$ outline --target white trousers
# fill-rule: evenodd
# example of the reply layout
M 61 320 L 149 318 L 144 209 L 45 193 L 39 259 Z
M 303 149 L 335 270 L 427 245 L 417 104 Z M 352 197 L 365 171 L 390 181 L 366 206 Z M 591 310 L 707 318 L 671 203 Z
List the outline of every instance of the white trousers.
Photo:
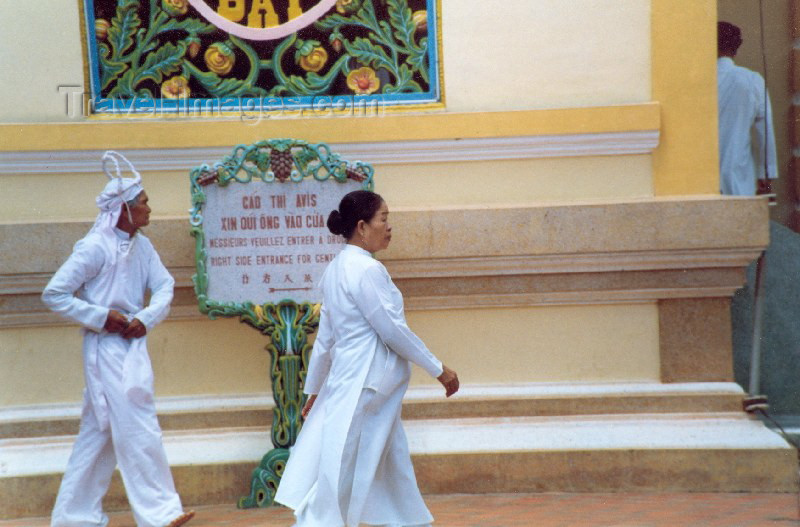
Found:
M 85 390 L 79 433 L 66 469 L 51 518 L 51 527 L 106 527 L 109 519 L 102 509 L 102 499 L 108 489 L 114 469 L 118 465 L 137 527 L 163 527 L 182 513 L 182 505 L 175 488 L 163 445 L 152 396 L 132 402 L 124 392 L 122 366 L 129 343 L 116 335 L 106 335 L 101 340 L 98 352 L 98 369 L 108 407 L 110 426 L 104 430 L 100 428 L 89 396 Z

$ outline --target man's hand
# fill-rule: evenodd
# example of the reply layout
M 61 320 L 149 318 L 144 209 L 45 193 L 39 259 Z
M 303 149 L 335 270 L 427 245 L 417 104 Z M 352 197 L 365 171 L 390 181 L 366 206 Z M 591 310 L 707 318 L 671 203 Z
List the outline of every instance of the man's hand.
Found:
M 446 397 L 449 397 L 457 392 L 459 388 L 459 381 L 456 372 L 447 367 L 448 366 L 443 365 L 443 372 L 437 379 L 444 387 L 446 391 Z
M 310 395 L 302 410 L 301 411 L 301 416 L 305 419 L 313 406 L 314 403 L 317 397 L 316 393 L 312 395 Z
M 129 323 L 126 317 L 117 311 L 112 309 L 108 313 L 104 328 L 108 333 L 121 333 L 128 327 Z
M 126 328 L 121 332 L 121 336 L 126 339 L 139 338 L 144 337 L 147 331 L 146 328 L 142 322 L 135 318 L 130 321 L 130 322 Z

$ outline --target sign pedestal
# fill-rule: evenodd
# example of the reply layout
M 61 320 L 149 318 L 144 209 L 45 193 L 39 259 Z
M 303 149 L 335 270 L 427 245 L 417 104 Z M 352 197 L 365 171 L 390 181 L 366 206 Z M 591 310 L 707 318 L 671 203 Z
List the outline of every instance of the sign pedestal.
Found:
M 290 301 L 285 301 L 277 305 L 254 306 L 254 317 L 242 315 L 242 321 L 269 336 L 271 341 L 266 348 L 270 355 L 270 371 L 273 397 L 275 402 L 271 435 L 272 442 L 275 448 L 267 453 L 252 474 L 250 495 L 239 498 L 238 508 L 266 507 L 273 504 L 274 497 L 289 455 L 289 449 L 295 442 L 301 426 L 300 413 L 306 399 L 302 389 L 307 369 L 310 349 L 306 337 L 318 327 L 320 304 L 296 304 Z

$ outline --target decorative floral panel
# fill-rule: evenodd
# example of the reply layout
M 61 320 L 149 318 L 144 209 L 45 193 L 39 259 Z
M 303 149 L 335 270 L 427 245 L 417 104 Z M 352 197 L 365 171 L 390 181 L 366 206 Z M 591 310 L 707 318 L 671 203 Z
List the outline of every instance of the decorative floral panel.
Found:
M 437 31 L 436 0 L 84 0 L 92 113 L 131 116 L 171 114 L 210 117 L 237 114 L 250 118 L 255 116 L 352 114 L 361 111 L 382 111 L 388 107 L 437 106 L 441 103 L 440 67 Z

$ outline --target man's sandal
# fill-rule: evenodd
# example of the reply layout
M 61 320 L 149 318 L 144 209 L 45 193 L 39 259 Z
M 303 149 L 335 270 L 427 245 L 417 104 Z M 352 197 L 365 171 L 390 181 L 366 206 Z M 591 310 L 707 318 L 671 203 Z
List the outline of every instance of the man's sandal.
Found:
M 169 527 L 179 527 L 185 524 L 195 516 L 195 512 L 192 510 L 185 512 L 176 518 L 166 526 Z

